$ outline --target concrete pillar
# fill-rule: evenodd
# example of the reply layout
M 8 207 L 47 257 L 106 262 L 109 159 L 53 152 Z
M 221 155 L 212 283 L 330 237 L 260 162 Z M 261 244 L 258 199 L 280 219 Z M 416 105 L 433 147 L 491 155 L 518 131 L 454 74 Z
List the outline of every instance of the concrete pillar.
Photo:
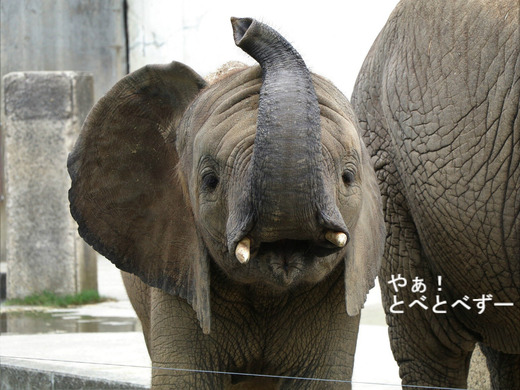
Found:
M 66 167 L 66 161 L 76 139 L 83 121 L 93 104 L 93 78 L 90 74 L 63 71 L 53 72 L 20 72 L 10 73 L 3 77 L 5 118 L 5 153 L 7 242 L 6 246 L 7 268 L 7 299 L 21 297 L 46 290 L 61 294 L 72 294 L 87 289 L 97 289 L 96 255 L 77 235 L 77 227 L 69 212 L 68 192 L 70 181 Z
M 96 102 L 122 77 L 127 73 L 126 14 L 126 0 L 0 0 L 0 161 L 3 161 L 3 144 L 2 127 L 5 122 L 2 90 L 3 92 L 2 78 L 9 73 L 23 71 L 46 71 L 69 70 L 84 71 L 94 74 L 94 97 Z M 0 165 L 0 279 L 6 268 L 5 239 L 6 231 L 4 190 L 3 169 Z M 0 296 L 2 291 L 2 286 L 0 280 Z

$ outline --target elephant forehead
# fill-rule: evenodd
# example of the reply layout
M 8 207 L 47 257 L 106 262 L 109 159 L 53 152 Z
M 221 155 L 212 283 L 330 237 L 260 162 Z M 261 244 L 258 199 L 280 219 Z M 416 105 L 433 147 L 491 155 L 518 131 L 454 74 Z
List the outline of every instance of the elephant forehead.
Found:
M 202 93 L 194 103 L 188 115 L 190 124 L 186 129 L 188 138 L 192 138 L 194 152 L 208 153 L 219 158 L 227 158 L 237 144 L 241 144 L 245 140 L 251 139 L 248 144 L 252 144 L 256 130 L 259 94 L 261 86 L 261 74 L 259 68 L 253 67 L 237 72 L 217 81 Z
M 203 125 L 195 137 L 194 146 L 195 151 L 201 154 L 209 154 L 213 156 L 219 161 L 223 161 L 230 165 L 234 164 L 233 159 L 239 154 L 251 154 L 256 133 L 258 112 L 256 107 L 258 100 L 255 96 L 252 103 L 244 101 L 246 107 L 233 107 L 226 112 L 212 117 Z M 360 137 L 352 118 L 345 117 L 344 113 L 338 112 L 329 106 L 320 104 L 323 153 L 326 158 L 339 159 L 346 155 L 359 154 L 361 147 Z
M 233 151 L 236 147 L 247 148 L 252 146 L 256 132 L 256 127 L 258 112 L 258 95 L 253 95 L 239 101 L 231 105 L 225 103 L 226 107 L 219 107 L 205 122 L 200 128 L 195 137 L 194 142 L 194 148 L 202 153 L 208 153 L 220 159 L 226 159 Z
M 359 130 L 357 126 L 357 120 L 349 102 L 343 94 L 329 81 L 322 77 L 317 75 L 313 75 L 313 80 L 318 98 L 320 109 L 323 146 L 331 153 L 335 151 L 341 153 L 345 151 L 350 154 L 351 152 L 355 151 L 359 154 L 361 150 L 361 142 Z
M 354 123 L 351 118 L 346 118 L 339 114 L 329 107 L 320 105 L 321 116 L 322 142 L 325 154 L 342 155 L 346 153 L 350 155 L 356 152 L 360 155 L 361 147 L 361 143 L 360 136 Z
M 218 81 L 203 92 L 194 103 L 188 114 L 190 126 L 186 127 L 187 137 L 192 139 L 195 154 L 211 154 L 221 161 L 228 161 L 237 151 L 252 150 L 256 130 L 259 96 L 262 82 L 260 68 L 252 67 L 232 74 Z M 313 81 L 319 101 L 324 152 L 327 155 L 360 150 L 360 138 L 355 123 L 355 117 L 348 101 L 344 96 L 331 82 L 317 75 L 313 75 Z

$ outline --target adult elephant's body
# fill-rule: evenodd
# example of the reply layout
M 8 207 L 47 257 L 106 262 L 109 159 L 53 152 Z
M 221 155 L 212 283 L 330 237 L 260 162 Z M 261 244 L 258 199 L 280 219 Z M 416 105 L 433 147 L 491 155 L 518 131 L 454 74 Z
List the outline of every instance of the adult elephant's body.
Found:
M 515 0 L 487 1 L 402 1 L 397 7 L 371 49 L 358 77 L 352 100 L 374 160 L 382 192 L 388 233 L 384 261 L 380 275 L 394 355 L 399 364 L 403 383 L 460 387 L 465 385 L 470 356 L 476 342 L 482 342 L 495 383 L 511 389 L 520 387 L 520 125 L 519 107 L 520 87 L 520 58 L 519 3 Z M 396 292 L 389 280 L 400 275 L 407 280 L 408 286 Z M 411 293 L 410 288 L 415 277 L 423 279 L 427 292 Z M 427 311 L 411 303 L 426 296 Z M 482 311 L 474 299 L 491 298 Z M 508 303 L 514 306 L 495 306 L 495 303 Z

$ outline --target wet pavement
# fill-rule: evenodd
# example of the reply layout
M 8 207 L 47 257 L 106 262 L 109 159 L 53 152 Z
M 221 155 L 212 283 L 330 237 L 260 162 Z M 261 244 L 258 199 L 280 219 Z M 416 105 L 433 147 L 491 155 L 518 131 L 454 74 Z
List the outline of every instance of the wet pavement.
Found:
M 57 333 L 131 332 L 141 332 L 142 328 L 130 303 L 126 294 L 120 273 L 109 261 L 99 256 L 98 263 L 98 290 L 100 295 L 108 300 L 103 303 L 64 308 L 57 308 L 22 306 L 7 306 L 0 303 L 0 335 L 4 336 L 11 335 Z
M 142 330 L 139 321 L 135 318 L 107 317 L 97 317 L 93 316 L 79 315 L 74 310 L 60 310 L 44 311 L 24 310 L 22 311 L 13 311 L 0 313 L 0 332 L 3 335 L 11 335 L 53 333 L 84 333 L 107 332 L 138 332 Z

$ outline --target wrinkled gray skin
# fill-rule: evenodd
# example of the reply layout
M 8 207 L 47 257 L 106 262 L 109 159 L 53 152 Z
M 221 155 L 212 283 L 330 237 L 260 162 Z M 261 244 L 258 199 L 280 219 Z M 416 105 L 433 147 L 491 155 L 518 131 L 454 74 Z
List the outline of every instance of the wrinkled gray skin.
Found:
M 465 387 L 471 353 L 478 341 L 487 358 L 494 389 L 520 389 L 520 123 L 519 108 L 520 86 L 520 13 L 518 0 L 451 0 L 447 1 L 405 0 L 398 5 L 374 44 L 363 65 L 353 93 L 352 102 L 363 130 L 363 134 L 374 160 L 382 194 L 388 235 L 380 274 L 393 354 L 399 365 L 402 383 L 461 388 Z M 399 274 L 408 280 L 408 286 L 397 293 L 387 282 Z M 414 277 L 422 278 L 428 289 L 425 293 L 411 293 L 410 288 Z M 494 295 L 481 315 L 474 299 L 481 299 L 483 294 Z M 448 311 L 445 315 L 432 313 L 437 295 L 448 304 L 437 308 Z M 426 297 L 427 310 L 406 306 L 422 296 Z M 405 314 L 389 314 L 394 298 L 406 304 L 395 308 Z M 468 296 L 471 310 L 451 304 Z M 495 302 L 513 303 L 515 307 L 494 307 Z M 439 291 L 438 276 L 443 277 Z
M 328 81 L 309 72 L 300 56 L 279 34 L 267 26 L 250 19 L 232 19 L 235 42 L 262 65 L 229 72 L 209 85 L 186 65 L 147 66 L 123 78 L 91 111 L 68 163 L 72 182 L 70 193 L 71 209 L 83 238 L 125 272 L 124 279 L 130 299 L 142 323 L 145 339 L 153 364 L 153 388 L 200 389 L 280 389 L 349 388 L 361 308 L 379 267 L 384 241 L 384 223 L 376 177 L 357 128 L 357 121 L 346 98 Z M 199 370 L 344 380 L 340 383 L 195 372 Z M 234 251 L 245 236 L 251 240 L 251 259 L 241 265 Z M 348 235 L 348 244 L 342 247 L 325 240 L 328 230 Z

